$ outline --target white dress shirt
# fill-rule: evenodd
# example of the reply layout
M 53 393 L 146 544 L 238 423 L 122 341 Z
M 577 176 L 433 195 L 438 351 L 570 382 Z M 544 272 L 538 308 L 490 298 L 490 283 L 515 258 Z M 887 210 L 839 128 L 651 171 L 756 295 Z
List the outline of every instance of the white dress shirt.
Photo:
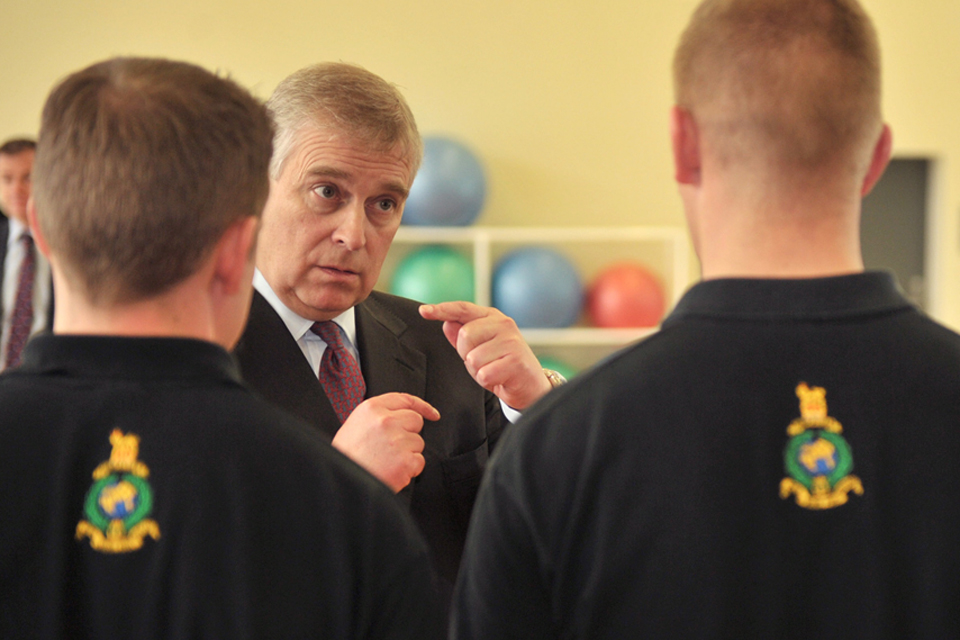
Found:
M 21 265 L 25 255 L 25 247 L 20 237 L 29 229 L 15 218 L 9 218 L 9 231 L 2 286 L 2 303 L 3 307 L 2 328 L 0 335 L 0 370 L 5 366 L 6 356 L 17 292 Z M 34 250 L 36 255 L 33 297 L 33 323 L 31 329 L 31 335 L 45 329 L 51 300 L 50 273 L 49 263 L 35 245 Z

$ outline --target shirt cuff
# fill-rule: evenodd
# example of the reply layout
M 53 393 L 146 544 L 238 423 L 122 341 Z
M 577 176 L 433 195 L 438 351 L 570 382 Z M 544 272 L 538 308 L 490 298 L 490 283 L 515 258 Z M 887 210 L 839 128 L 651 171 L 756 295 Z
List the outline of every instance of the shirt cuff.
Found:
M 516 423 L 522 415 L 522 412 L 517 410 L 507 405 L 501 398 L 500 402 L 503 414 L 507 419 L 510 423 Z

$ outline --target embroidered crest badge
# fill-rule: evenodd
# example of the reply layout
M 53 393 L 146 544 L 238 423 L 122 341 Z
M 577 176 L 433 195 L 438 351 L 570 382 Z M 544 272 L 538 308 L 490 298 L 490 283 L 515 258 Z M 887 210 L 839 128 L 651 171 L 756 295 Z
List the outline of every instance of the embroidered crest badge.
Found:
M 864 490 L 860 478 L 849 473 L 853 468 L 853 457 L 851 448 L 843 437 L 841 424 L 827 414 L 826 391 L 821 387 L 810 387 L 805 383 L 801 383 L 795 388 L 799 401 L 801 417 L 793 420 L 787 429 L 787 433 L 790 437 L 784 452 L 785 470 L 788 476 L 780 482 L 780 497 L 786 500 L 792 493 L 800 507 L 815 510 L 828 509 L 847 503 L 850 491 L 861 496 Z
M 152 513 L 153 499 L 152 489 L 147 481 L 150 469 L 138 459 L 140 438 L 132 433 L 124 434 L 118 429 L 114 429 L 109 438 L 112 448 L 110 459 L 97 466 L 92 475 L 95 482 L 88 492 L 84 504 L 84 519 L 79 522 L 76 529 L 76 538 L 80 540 L 89 536 L 91 548 L 106 553 L 123 553 L 141 549 L 145 535 L 157 540 L 160 536 L 159 525 L 147 517 Z

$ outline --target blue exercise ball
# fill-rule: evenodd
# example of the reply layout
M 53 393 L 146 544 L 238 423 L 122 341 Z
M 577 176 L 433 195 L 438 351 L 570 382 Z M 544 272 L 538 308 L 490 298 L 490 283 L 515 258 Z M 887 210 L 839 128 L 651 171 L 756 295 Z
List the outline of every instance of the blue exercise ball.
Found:
M 402 224 L 418 226 L 468 226 L 476 220 L 483 206 L 486 193 L 486 180 L 482 164 L 470 149 L 458 141 L 443 137 L 425 137 L 423 162 L 413 183 L 404 210 Z
M 474 271 L 472 262 L 461 253 L 447 246 L 431 245 L 410 253 L 398 264 L 391 280 L 390 293 L 429 304 L 461 300 L 474 301 Z
M 564 255 L 552 249 L 531 247 L 515 250 L 507 254 L 498 262 L 493 275 L 492 289 L 493 305 L 515 320 L 520 328 L 559 328 L 571 326 L 576 322 L 581 311 L 583 298 L 583 287 L 581 279 L 575 267 Z

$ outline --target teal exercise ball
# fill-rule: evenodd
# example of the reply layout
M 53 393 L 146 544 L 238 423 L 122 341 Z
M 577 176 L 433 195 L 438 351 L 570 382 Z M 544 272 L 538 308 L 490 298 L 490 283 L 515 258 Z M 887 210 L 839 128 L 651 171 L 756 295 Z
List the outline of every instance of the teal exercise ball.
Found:
M 482 210 L 486 195 L 486 179 L 484 169 L 479 159 L 467 146 L 456 140 L 439 136 L 424 137 L 424 154 L 421 166 L 412 186 L 404 207 L 402 224 L 417 226 L 468 226 L 474 222 Z
M 474 301 L 474 270 L 472 262 L 461 253 L 447 246 L 433 245 L 415 251 L 407 255 L 398 265 L 392 276 L 390 288 L 390 293 L 429 304 L 461 300 Z

